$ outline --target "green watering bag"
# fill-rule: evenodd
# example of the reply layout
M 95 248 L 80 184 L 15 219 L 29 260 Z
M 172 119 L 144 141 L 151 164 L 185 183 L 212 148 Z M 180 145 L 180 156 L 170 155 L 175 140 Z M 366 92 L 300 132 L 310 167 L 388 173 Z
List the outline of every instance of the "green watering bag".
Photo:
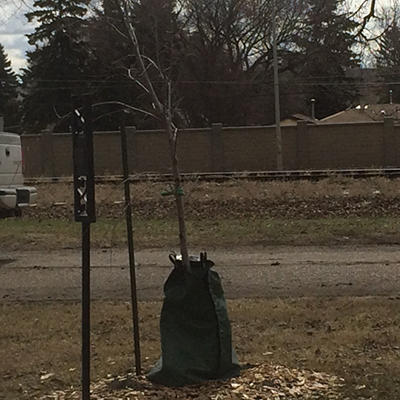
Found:
M 183 269 L 179 256 L 171 255 L 170 258 L 175 267 L 168 278 L 164 286 L 164 292 L 165 296 L 160 321 L 161 343 L 162 355 L 148 375 L 148 379 L 156 383 L 174 387 L 198 383 L 210 380 L 224 380 L 240 374 L 240 366 L 232 346 L 231 329 L 225 300 L 219 275 L 210 268 L 215 264 L 207 258 L 206 253 L 201 253 L 200 257 L 190 256 L 190 272 Z

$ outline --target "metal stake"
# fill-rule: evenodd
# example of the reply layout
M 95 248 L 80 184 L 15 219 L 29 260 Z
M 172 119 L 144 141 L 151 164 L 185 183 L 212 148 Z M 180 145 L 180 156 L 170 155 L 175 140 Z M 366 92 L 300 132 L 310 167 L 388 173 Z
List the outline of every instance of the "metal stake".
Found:
M 130 191 L 128 155 L 125 120 L 124 113 L 121 120 L 121 139 L 122 159 L 125 194 L 125 205 L 126 221 L 129 256 L 129 264 L 131 287 L 132 316 L 133 320 L 134 344 L 136 375 L 141 375 L 141 360 L 140 349 L 139 326 L 137 292 L 135 268 L 135 262 L 133 238 L 132 211 Z
M 90 223 L 82 222 L 82 400 L 90 400 Z
M 273 59 L 274 81 L 275 110 L 276 137 L 277 168 L 278 172 L 279 171 L 283 170 L 282 147 L 281 125 L 280 122 L 280 106 L 279 83 L 279 78 L 277 48 L 277 9 L 276 5 L 277 1 L 274 0 L 273 5 L 272 32 L 273 34 Z

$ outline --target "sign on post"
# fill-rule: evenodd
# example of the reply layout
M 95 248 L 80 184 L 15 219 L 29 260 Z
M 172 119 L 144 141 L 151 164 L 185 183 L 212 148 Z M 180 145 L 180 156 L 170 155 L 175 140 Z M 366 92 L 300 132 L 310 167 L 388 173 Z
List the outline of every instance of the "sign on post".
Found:
M 72 99 L 72 114 L 73 154 L 74 189 L 75 221 L 88 223 L 95 222 L 94 172 L 93 139 L 91 100 L 89 94 L 82 96 L 74 96 Z

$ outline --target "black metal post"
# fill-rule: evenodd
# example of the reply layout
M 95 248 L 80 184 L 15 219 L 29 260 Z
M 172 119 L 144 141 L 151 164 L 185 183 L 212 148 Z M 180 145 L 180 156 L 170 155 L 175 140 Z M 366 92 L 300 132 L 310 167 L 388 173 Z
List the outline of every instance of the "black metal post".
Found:
M 130 191 L 128 155 L 125 119 L 124 113 L 121 120 L 121 139 L 122 159 L 125 194 L 125 208 L 127 233 L 129 256 L 129 264 L 131 287 L 132 316 L 133 320 L 134 344 L 136 375 L 141 375 L 141 360 L 140 349 L 139 326 L 137 292 L 135 268 L 135 262 L 133 238 L 132 211 Z
M 82 222 L 82 400 L 90 400 L 90 223 Z
M 72 121 L 71 121 L 73 144 L 73 163 L 74 185 L 74 209 L 75 221 L 81 222 L 82 228 L 82 369 L 81 373 L 82 387 L 82 400 L 90 400 L 90 224 L 95 221 L 95 197 L 93 143 L 92 112 L 91 105 L 91 100 L 89 95 L 72 97 Z

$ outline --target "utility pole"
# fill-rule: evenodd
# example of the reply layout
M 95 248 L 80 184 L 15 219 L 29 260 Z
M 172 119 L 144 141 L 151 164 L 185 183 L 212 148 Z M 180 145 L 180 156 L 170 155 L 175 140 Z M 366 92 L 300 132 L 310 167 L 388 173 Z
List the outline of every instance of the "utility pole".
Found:
M 274 86 L 275 108 L 275 114 L 276 136 L 276 142 L 277 164 L 277 170 L 279 171 L 283 170 L 282 151 L 282 139 L 281 135 L 280 114 L 280 107 L 279 84 L 278 66 L 277 51 L 277 26 L 276 22 L 277 14 L 276 4 L 276 0 L 274 0 L 273 5 L 273 19 L 272 23 L 273 37 L 273 58 L 274 80 Z

